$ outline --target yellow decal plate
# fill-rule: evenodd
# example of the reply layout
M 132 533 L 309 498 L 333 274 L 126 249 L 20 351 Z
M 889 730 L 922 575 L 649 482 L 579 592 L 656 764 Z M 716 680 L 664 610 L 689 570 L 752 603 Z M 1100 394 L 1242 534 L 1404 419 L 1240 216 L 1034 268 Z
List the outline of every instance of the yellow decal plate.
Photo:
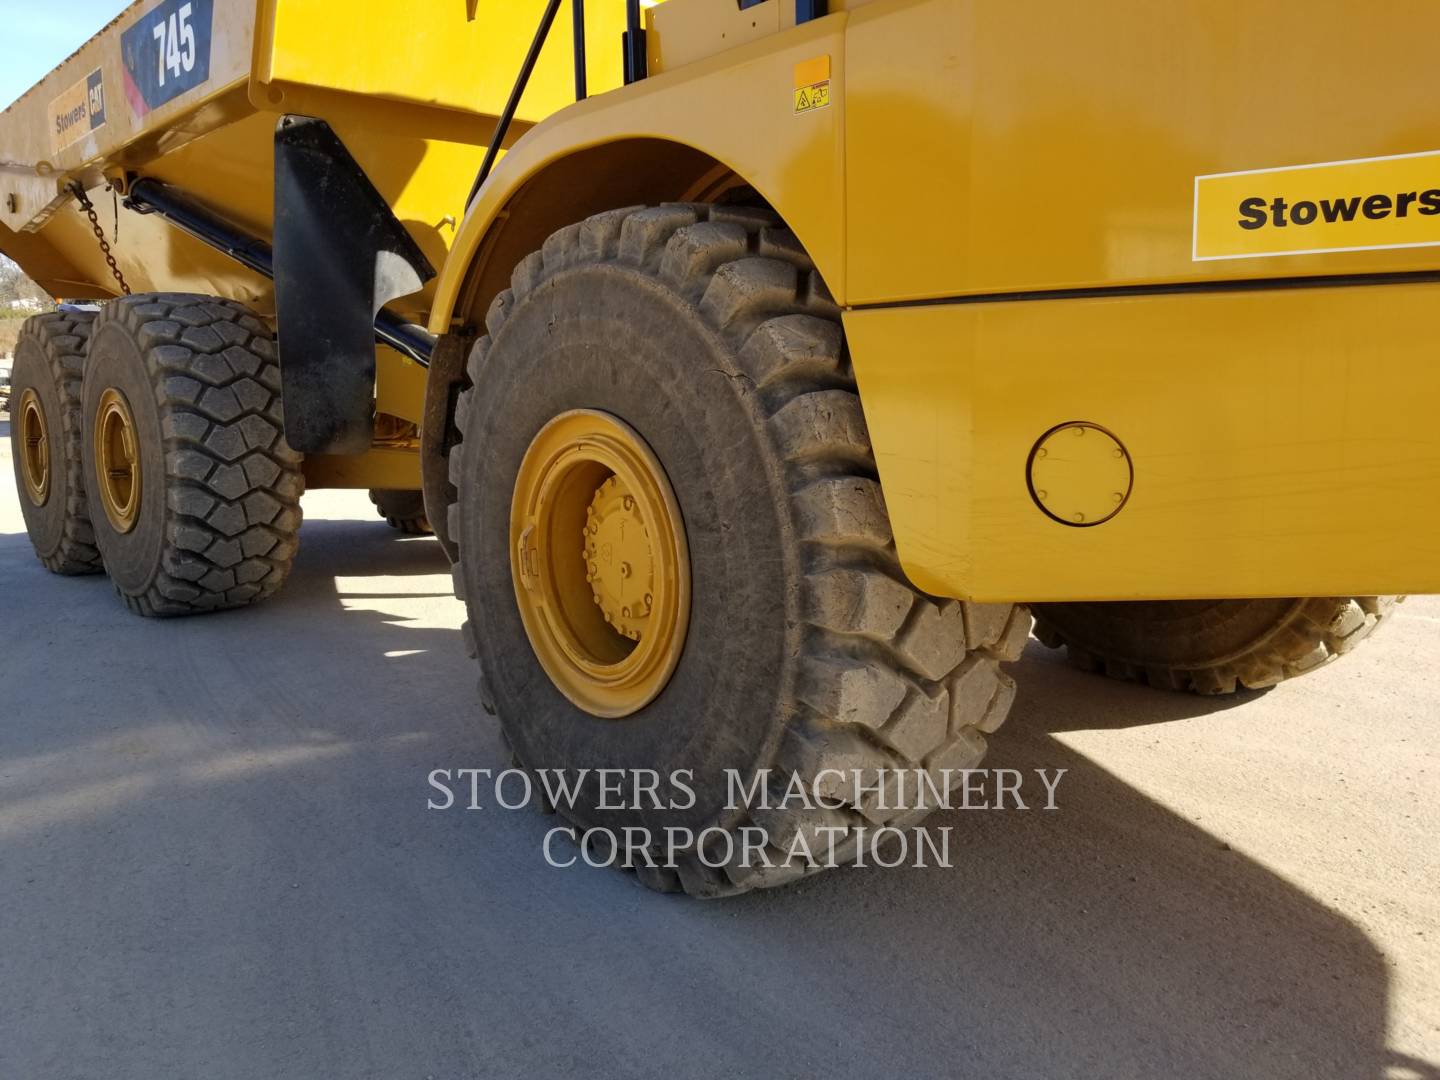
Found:
M 58 153 L 106 123 L 103 80 L 101 70 L 97 69 L 52 100 L 49 107 L 50 140 L 52 152 Z
M 830 106 L 830 79 L 831 71 L 829 54 L 797 63 L 794 69 L 794 88 L 793 111 L 797 115 Z
M 1324 255 L 1329 252 L 1376 251 L 1387 248 L 1431 248 L 1440 244 L 1440 149 L 1421 154 L 1402 154 L 1285 168 L 1258 168 L 1247 173 L 1223 173 L 1195 178 L 1195 259 L 1257 259 L 1277 255 Z
M 1300 255 L 1431 246 L 1440 246 L 1440 151 L 1202 176 L 1195 178 L 1193 256 L 1196 261 Z

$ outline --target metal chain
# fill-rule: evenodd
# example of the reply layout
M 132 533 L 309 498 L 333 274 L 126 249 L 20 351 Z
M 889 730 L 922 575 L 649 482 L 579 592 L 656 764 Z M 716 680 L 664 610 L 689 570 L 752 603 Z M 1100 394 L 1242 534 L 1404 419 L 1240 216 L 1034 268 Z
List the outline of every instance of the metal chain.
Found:
M 88 218 L 97 240 L 100 249 L 110 270 L 118 283 L 124 295 L 131 295 L 132 291 L 118 266 L 109 244 L 106 240 L 96 212 L 83 187 L 79 182 L 75 182 L 71 189 Z

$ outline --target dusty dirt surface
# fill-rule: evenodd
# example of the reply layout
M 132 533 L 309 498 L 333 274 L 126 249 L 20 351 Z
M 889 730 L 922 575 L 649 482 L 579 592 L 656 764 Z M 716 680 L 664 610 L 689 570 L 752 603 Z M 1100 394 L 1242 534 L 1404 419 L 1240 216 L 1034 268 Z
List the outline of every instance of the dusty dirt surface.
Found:
M 1440 600 L 1413 598 L 1371 642 L 1339 664 L 1273 692 L 1206 701 L 1082 676 L 1034 642 L 1015 670 L 1022 691 L 988 764 L 1066 769 L 1055 811 L 945 812 L 931 824 L 954 826 L 955 868 L 833 871 L 791 888 L 708 904 L 652 894 L 618 871 L 548 868 L 540 844 L 553 819 L 529 812 L 426 810 L 430 769 L 505 766 L 496 730 L 479 713 L 445 561 L 434 540 L 401 536 L 376 519 L 364 493 L 307 495 L 301 555 L 287 591 L 260 609 L 178 621 L 145 621 L 124 612 L 104 578 L 61 580 L 42 571 L 24 537 L 0 421 L 0 624 L 5 686 L 0 705 L 0 1076 L 18 1079 L 621 1076 L 1433 1078 L 1440 1068 Z

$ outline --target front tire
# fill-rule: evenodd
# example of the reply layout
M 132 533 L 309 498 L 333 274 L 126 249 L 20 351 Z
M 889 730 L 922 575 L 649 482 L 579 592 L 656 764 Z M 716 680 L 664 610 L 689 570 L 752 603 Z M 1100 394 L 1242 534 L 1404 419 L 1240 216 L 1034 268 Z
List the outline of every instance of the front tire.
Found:
M 634 865 L 650 887 L 712 897 L 781 883 L 816 868 L 784 860 L 794 836 L 826 830 L 841 862 L 861 825 L 914 820 L 871 795 L 836 808 L 727 809 L 726 769 L 748 779 L 770 768 L 770 783 L 813 782 L 824 772 L 972 768 L 1009 709 L 1015 687 L 998 662 L 1016 657 L 1030 629 L 1025 610 L 933 598 L 910 586 L 900 569 L 836 308 L 793 234 L 766 211 L 729 207 L 664 206 L 610 212 L 562 230 L 522 263 L 486 318 L 489 332 L 475 347 L 456 420 L 464 439 L 449 461 L 458 499 L 448 526 L 461 552 L 454 579 L 468 610 L 467 643 L 479 655 L 485 711 L 496 713 L 519 762 L 531 769 L 690 770 L 696 805 L 686 810 L 604 809 L 593 772 L 575 801 L 556 810 L 577 828 L 718 828 L 733 835 L 750 824 L 766 830 L 770 848 L 716 869 L 692 849 L 674 867 Z M 688 628 L 674 673 L 649 702 L 601 717 L 580 707 L 548 677 L 522 621 L 512 569 L 512 499 L 532 441 L 557 418 L 588 409 L 632 429 L 663 470 L 683 521 L 689 573 Z
M 108 303 L 95 323 L 84 382 L 84 450 L 90 512 L 98 545 L 118 594 L 132 611 L 147 616 L 174 616 L 248 605 L 274 594 L 287 578 L 297 546 L 302 485 L 299 455 L 284 442 L 279 373 L 273 335 L 253 313 L 229 300 L 186 294 L 134 295 Z

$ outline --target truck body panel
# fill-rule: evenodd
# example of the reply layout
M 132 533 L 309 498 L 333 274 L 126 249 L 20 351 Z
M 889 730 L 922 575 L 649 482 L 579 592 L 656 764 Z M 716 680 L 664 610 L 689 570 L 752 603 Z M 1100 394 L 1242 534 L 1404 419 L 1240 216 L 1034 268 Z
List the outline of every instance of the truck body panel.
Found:
M 189 4 L 210 16 L 208 75 L 165 98 L 158 85 L 169 53 L 145 53 L 156 85 L 145 84 L 121 43 L 163 39 L 180 0 L 145 1 L 121 17 L 0 117 L 0 245 L 59 296 L 110 296 L 117 288 L 65 183 L 82 180 L 132 288 L 210 291 L 273 312 L 272 283 L 156 219 L 130 213 L 99 190 L 141 174 L 176 185 L 259 237 L 272 229 L 274 121 L 285 112 L 324 117 L 441 274 L 392 310 L 439 333 L 477 329 L 517 263 L 555 230 L 605 209 L 752 189 L 796 232 L 841 308 L 900 555 L 914 581 L 936 594 L 996 601 L 1431 592 L 1440 586 L 1440 445 L 1428 313 L 1440 293 L 1440 118 L 1426 93 L 1440 10 L 1419 0 L 1400 0 L 1381 20 L 1353 0 L 1314 3 L 1106 0 L 1084 5 L 943 0 L 835 0 L 829 16 L 797 27 L 792 3 L 773 0 L 743 9 L 726 0 L 672 0 L 648 12 L 648 78 L 620 88 L 619 5 L 590 5 L 590 100 L 572 105 L 570 35 L 554 31 L 494 173 L 468 209 L 464 200 L 544 4 L 533 0 L 492 9 L 441 0 L 347 8 L 341 36 L 333 6 L 310 0 Z M 1080 422 L 1112 435 L 1133 472 L 1116 514 L 1100 523 L 1056 520 L 1035 490 L 1033 457 L 1049 432 Z M 424 371 L 381 347 L 380 409 L 417 420 Z M 99 70 L 104 119 L 76 135 L 58 133 L 68 104 Z M 367 466 L 358 460 L 314 466 L 337 482 L 363 483 Z M 1339 30 L 1364 24 L 1363 50 Z

